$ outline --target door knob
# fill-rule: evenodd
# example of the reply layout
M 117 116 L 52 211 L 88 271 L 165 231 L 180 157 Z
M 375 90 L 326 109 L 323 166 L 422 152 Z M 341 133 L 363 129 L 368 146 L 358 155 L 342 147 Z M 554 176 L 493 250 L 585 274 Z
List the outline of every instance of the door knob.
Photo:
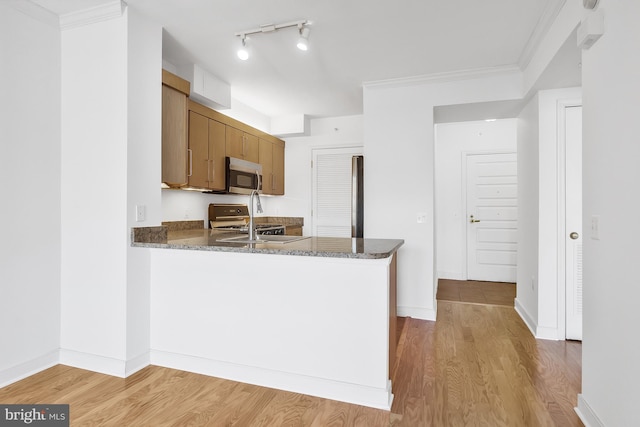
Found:
M 570 238 L 574 240 L 578 239 L 579 235 L 577 232 L 571 232 L 569 236 Z
M 470 223 L 477 223 L 481 221 L 473 218 L 475 217 L 472 215 L 470 215 Z

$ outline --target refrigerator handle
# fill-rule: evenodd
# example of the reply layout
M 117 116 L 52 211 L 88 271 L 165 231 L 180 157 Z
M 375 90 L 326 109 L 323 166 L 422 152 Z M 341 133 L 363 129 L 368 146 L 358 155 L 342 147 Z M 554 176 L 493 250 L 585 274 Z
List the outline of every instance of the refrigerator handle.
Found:
M 352 237 L 362 238 L 364 229 L 363 225 L 364 219 L 364 198 L 363 185 L 364 159 L 361 155 L 352 157 L 352 195 L 351 220 Z

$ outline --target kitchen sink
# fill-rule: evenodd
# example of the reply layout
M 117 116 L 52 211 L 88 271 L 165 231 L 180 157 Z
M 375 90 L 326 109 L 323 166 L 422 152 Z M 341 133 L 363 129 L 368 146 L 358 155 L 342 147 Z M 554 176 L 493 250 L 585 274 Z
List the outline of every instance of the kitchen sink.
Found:
M 281 244 L 293 242 L 309 238 L 309 236 L 301 236 L 279 235 L 259 235 L 258 239 L 254 240 L 250 240 L 245 234 L 240 236 L 235 236 L 221 239 L 217 240 L 221 242 L 238 243 L 277 243 Z

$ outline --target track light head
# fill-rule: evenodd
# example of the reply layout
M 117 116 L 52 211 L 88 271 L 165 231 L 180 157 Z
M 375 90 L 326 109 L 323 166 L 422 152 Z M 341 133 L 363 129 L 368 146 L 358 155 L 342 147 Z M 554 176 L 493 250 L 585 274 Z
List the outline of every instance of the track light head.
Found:
M 297 45 L 298 49 L 302 50 L 303 51 L 307 51 L 308 49 L 308 39 L 310 31 L 309 28 L 303 25 L 300 25 L 300 29 L 299 30 L 300 34 L 300 38 L 298 40 Z
M 239 59 L 244 61 L 248 59 L 249 58 L 249 54 L 248 50 L 246 46 L 246 35 L 242 35 L 241 38 L 241 46 L 239 50 L 237 51 L 237 55 Z

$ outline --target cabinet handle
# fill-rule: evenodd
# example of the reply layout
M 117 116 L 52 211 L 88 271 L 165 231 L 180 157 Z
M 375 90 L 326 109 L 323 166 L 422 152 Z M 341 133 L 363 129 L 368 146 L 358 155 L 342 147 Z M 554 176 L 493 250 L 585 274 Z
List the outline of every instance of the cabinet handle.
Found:
M 212 160 L 210 160 L 211 164 L 211 178 L 210 182 L 214 182 L 215 180 L 215 162 L 212 158 Z
M 211 173 L 210 166 L 210 160 L 207 160 L 207 182 L 210 182 Z
M 245 152 L 246 148 L 245 149 L 246 143 L 246 136 L 243 135 L 242 140 L 242 156 L 244 157 L 246 156 Z
M 192 150 L 190 149 L 187 150 L 188 152 L 189 170 L 188 177 L 191 177 L 192 175 Z
M 270 189 L 275 190 L 276 186 L 276 177 L 273 173 L 271 174 L 272 188 Z

